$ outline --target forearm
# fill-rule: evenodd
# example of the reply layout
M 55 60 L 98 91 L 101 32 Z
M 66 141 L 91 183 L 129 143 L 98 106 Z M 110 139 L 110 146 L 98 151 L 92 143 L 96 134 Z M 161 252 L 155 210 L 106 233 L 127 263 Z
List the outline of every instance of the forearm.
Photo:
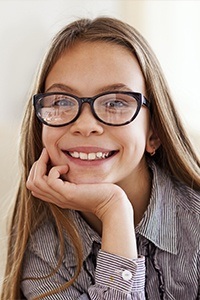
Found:
M 124 257 L 131 259 L 135 259 L 138 257 L 137 250 L 135 234 L 134 225 L 134 214 L 132 206 L 128 200 L 129 199 L 123 199 L 114 204 L 114 208 L 111 212 L 107 213 L 103 220 L 102 244 L 102 250 L 106 252 L 115 254 Z
M 88 291 L 91 299 L 117 299 L 124 300 L 126 299 L 145 300 L 145 257 L 138 257 L 134 225 L 134 213 L 133 208 L 126 195 L 119 193 L 112 199 L 107 207 L 101 210 L 104 212 L 100 214 L 102 223 L 102 240 L 101 249 L 98 256 L 95 278 L 95 285 L 91 286 Z

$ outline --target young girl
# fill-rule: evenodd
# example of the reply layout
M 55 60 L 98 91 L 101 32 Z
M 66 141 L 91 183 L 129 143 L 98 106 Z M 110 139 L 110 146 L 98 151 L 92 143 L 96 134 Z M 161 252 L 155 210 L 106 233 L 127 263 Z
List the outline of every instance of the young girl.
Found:
M 158 62 L 144 38 L 132 27 L 116 19 L 103 17 L 92 20 L 82 19 L 69 25 L 57 34 L 43 63 L 25 114 L 22 130 L 21 152 L 23 171 L 12 221 L 6 273 L 1 300 L 28 299 L 148 299 L 152 300 L 165 299 L 195 300 L 200 298 L 200 255 L 200 162 L 191 145 L 172 101 L 170 93 Z

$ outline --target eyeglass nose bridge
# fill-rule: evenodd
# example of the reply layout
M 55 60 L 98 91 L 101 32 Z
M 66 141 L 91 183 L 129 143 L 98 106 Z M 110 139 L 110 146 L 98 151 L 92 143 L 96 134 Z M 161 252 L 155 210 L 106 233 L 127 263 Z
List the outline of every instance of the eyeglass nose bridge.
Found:
M 81 97 L 83 98 L 78 98 L 79 106 L 79 114 L 82 108 L 82 105 L 88 103 L 90 106 L 92 112 L 94 115 L 93 103 L 95 99 L 91 97 Z
M 93 103 L 94 99 L 90 97 L 81 97 L 83 98 L 79 98 L 81 107 L 84 103 L 87 103 L 91 106 Z

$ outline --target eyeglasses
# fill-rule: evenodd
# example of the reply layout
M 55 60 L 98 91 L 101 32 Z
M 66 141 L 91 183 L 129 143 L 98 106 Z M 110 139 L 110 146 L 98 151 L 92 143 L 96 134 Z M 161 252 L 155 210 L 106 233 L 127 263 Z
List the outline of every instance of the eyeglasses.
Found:
M 93 116 L 99 121 L 107 125 L 114 126 L 120 126 L 125 125 L 133 121 L 137 116 L 142 106 L 143 105 L 150 109 L 150 103 L 141 93 L 131 92 L 116 91 L 114 92 L 108 92 L 99 94 L 93 97 L 88 97 L 80 98 L 71 94 L 59 92 L 52 92 L 33 95 L 33 102 L 36 114 L 38 118 L 43 124 L 54 127 L 59 127 L 67 125 L 77 120 L 81 113 L 82 104 L 87 103 L 90 105 Z

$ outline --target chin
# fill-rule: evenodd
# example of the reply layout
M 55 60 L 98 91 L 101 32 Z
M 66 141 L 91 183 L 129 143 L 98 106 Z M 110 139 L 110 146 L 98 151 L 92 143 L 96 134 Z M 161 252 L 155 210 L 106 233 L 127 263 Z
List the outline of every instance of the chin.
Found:
M 93 174 L 89 175 L 85 174 L 81 175 L 80 173 L 75 175 L 71 174 L 70 175 L 70 171 L 68 174 L 62 176 L 62 179 L 69 182 L 76 184 L 94 184 L 103 183 L 107 182 L 108 184 L 108 180 L 105 180 L 105 178 L 100 177 Z

